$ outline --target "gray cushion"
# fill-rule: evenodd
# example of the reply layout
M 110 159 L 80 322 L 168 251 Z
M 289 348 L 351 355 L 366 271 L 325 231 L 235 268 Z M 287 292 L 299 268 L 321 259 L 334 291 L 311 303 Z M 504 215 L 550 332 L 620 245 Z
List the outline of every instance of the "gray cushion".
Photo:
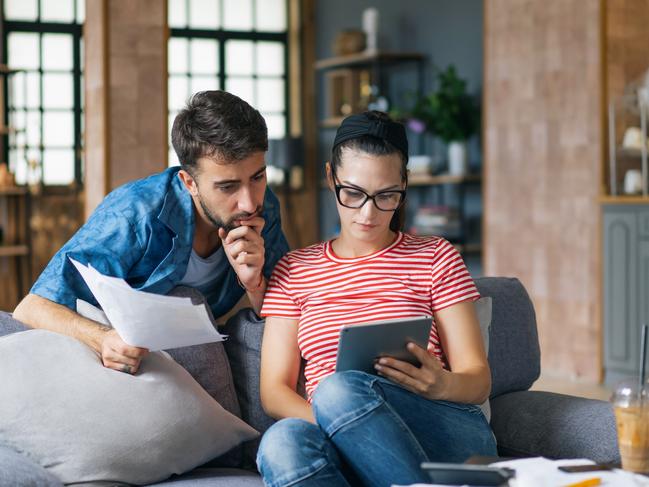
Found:
M 229 362 L 222 343 L 217 342 L 171 349 L 167 351 L 179 364 L 183 366 L 202 387 L 228 411 L 240 418 L 240 409 L 233 383 Z M 106 316 L 101 309 L 81 299 L 76 300 L 77 311 L 80 315 L 107 326 L 111 326 Z M 201 293 L 195 289 L 183 286 L 173 288 L 169 295 L 181 297 L 189 297 L 194 304 L 205 304 L 205 299 Z M 212 319 L 211 310 L 206 306 L 209 315 Z
M 221 468 L 217 469 L 197 469 L 187 474 L 179 476 L 175 476 L 163 482 L 151 485 L 160 486 L 191 487 L 263 487 L 264 483 L 258 474 L 245 470 L 226 468 Z
M 23 486 L 24 487 L 62 487 L 61 483 L 57 478 L 35 462 L 30 459 L 27 454 L 20 454 L 13 449 L 0 445 L 0 486 L 5 487 Z
M 512 278 L 491 277 L 475 279 L 480 295 L 493 297 L 490 335 L 490 347 L 488 356 L 492 375 L 492 398 L 504 393 L 529 389 L 540 374 L 540 353 L 534 307 L 525 289 L 518 279 Z
M 553 459 L 566 458 L 588 458 L 598 462 L 619 462 L 615 417 L 611 406 L 608 402 L 539 391 L 522 391 L 499 396 L 491 400 L 492 415 L 491 426 L 497 439 L 499 454 L 503 456 L 542 456 Z
M 225 343 L 225 347 L 230 363 L 241 409 L 241 416 L 243 420 L 261 433 L 265 432 L 276 420 L 265 414 L 261 405 L 259 380 L 261 347 L 264 325 L 264 320 L 258 317 L 249 307 L 240 311 L 229 319 L 226 323 L 223 331 L 229 338 Z M 244 467 L 254 469 L 256 453 L 260 439 L 244 444 Z
M 89 348 L 73 338 L 43 330 L 31 330 L 2 337 L 0 343 L 0 436 L 8 447 L 27 454 L 65 483 L 99 481 L 123 482 L 137 484 L 159 481 L 174 473 L 183 473 L 245 441 L 257 436 L 256 432 L 240 420 L 227 412 L 202 389 L 184 369 L 162 352 L 151 353 L 146 356 L 137 375 L 133 376 L 102 367 L 98 356 Z
M 17 332 L 24 331 L 28 330 L 29 328 L 17 320 L 14 319 L 11 314 L 0 310 L 0 337 Z
M 480 299 L 474 302 L 475 309 L 479 324 L 485 350 L 488 355 L 489 352 L 489 334 L 492 311 L 492 297 L 481 297 Z M 480 405 L 481 409 L 488 422 L 490 420 L 491 413 L 489 399 L 488 399 Z

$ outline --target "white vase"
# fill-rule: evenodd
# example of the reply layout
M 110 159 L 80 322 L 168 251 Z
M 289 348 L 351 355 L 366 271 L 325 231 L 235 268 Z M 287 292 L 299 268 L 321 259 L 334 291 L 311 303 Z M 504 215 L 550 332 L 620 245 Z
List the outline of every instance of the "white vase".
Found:
M 458 176 L 465 175 L 467 171 L 467 145 L 465 141 L 453 141 L 448 144 L 448 162 L 449 174 Z

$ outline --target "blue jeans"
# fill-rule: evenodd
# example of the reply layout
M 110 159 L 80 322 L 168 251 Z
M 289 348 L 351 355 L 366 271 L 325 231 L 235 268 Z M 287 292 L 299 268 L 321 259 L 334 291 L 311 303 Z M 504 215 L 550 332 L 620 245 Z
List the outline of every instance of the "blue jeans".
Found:
M 462 462 L 472 455 L 497 455 L 495 440 L 488 423 L 478 406 L 442 401 L 432 401 L 410 392 L 384 378 L 356 371 L 332 374 L 321 382 L 313 397 L 313 409 L 317 425 L 295 418 L 289 418 L 278 421 L 263 435 L 257 458 L 257 465 L 266 485 L 270 487 L 298 486 L 302 487 L 369 486 L 389 486 L 393 484 L 408 484 L 430 481 L 419 466 L 424 461 L 451 462 Z

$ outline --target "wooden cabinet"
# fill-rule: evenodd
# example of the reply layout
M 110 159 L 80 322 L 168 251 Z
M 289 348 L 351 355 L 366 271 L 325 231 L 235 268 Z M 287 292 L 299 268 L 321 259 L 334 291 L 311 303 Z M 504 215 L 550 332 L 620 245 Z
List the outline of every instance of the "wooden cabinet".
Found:
M 0 225 L 2 237 L 0 239 L 0 269 L 4 269 L 10 283 L 15 290 L 15 296 L 20 298 L 27 293 L 31 284 L 31 234 L 30 229 L 31 207 L 30 195 L 27 189 L 23 187 L 14 187 L 12 188 L 0 188 Z
M 604 278 L 603 293 L 604 303 L 604 350 L 605 382 L 613 383 L 625 377 L 637 375 L 639 360 L 641 328 L 643 323 L 649 323 L 649 205 L 618 205 L 604 205 L 603 222 L 604 260 L 603 264 Z

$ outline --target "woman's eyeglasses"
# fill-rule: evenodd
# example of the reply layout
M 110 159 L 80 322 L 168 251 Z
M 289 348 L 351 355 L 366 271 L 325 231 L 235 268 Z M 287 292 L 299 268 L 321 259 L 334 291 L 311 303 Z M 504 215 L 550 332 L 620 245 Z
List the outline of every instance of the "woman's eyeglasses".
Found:
M 341 205 L 348 208 L 357 209 L 363 207 L 368 199 L 372 200 L 377 209 L 384 211 L 395 211 L 401 206 L 405 198 L 406 190 L 393 190 L 381 191 L 371 195 L 358 188 L 339 184 L 337 176 L 333 172 L 335 193 L 338 201 Z

